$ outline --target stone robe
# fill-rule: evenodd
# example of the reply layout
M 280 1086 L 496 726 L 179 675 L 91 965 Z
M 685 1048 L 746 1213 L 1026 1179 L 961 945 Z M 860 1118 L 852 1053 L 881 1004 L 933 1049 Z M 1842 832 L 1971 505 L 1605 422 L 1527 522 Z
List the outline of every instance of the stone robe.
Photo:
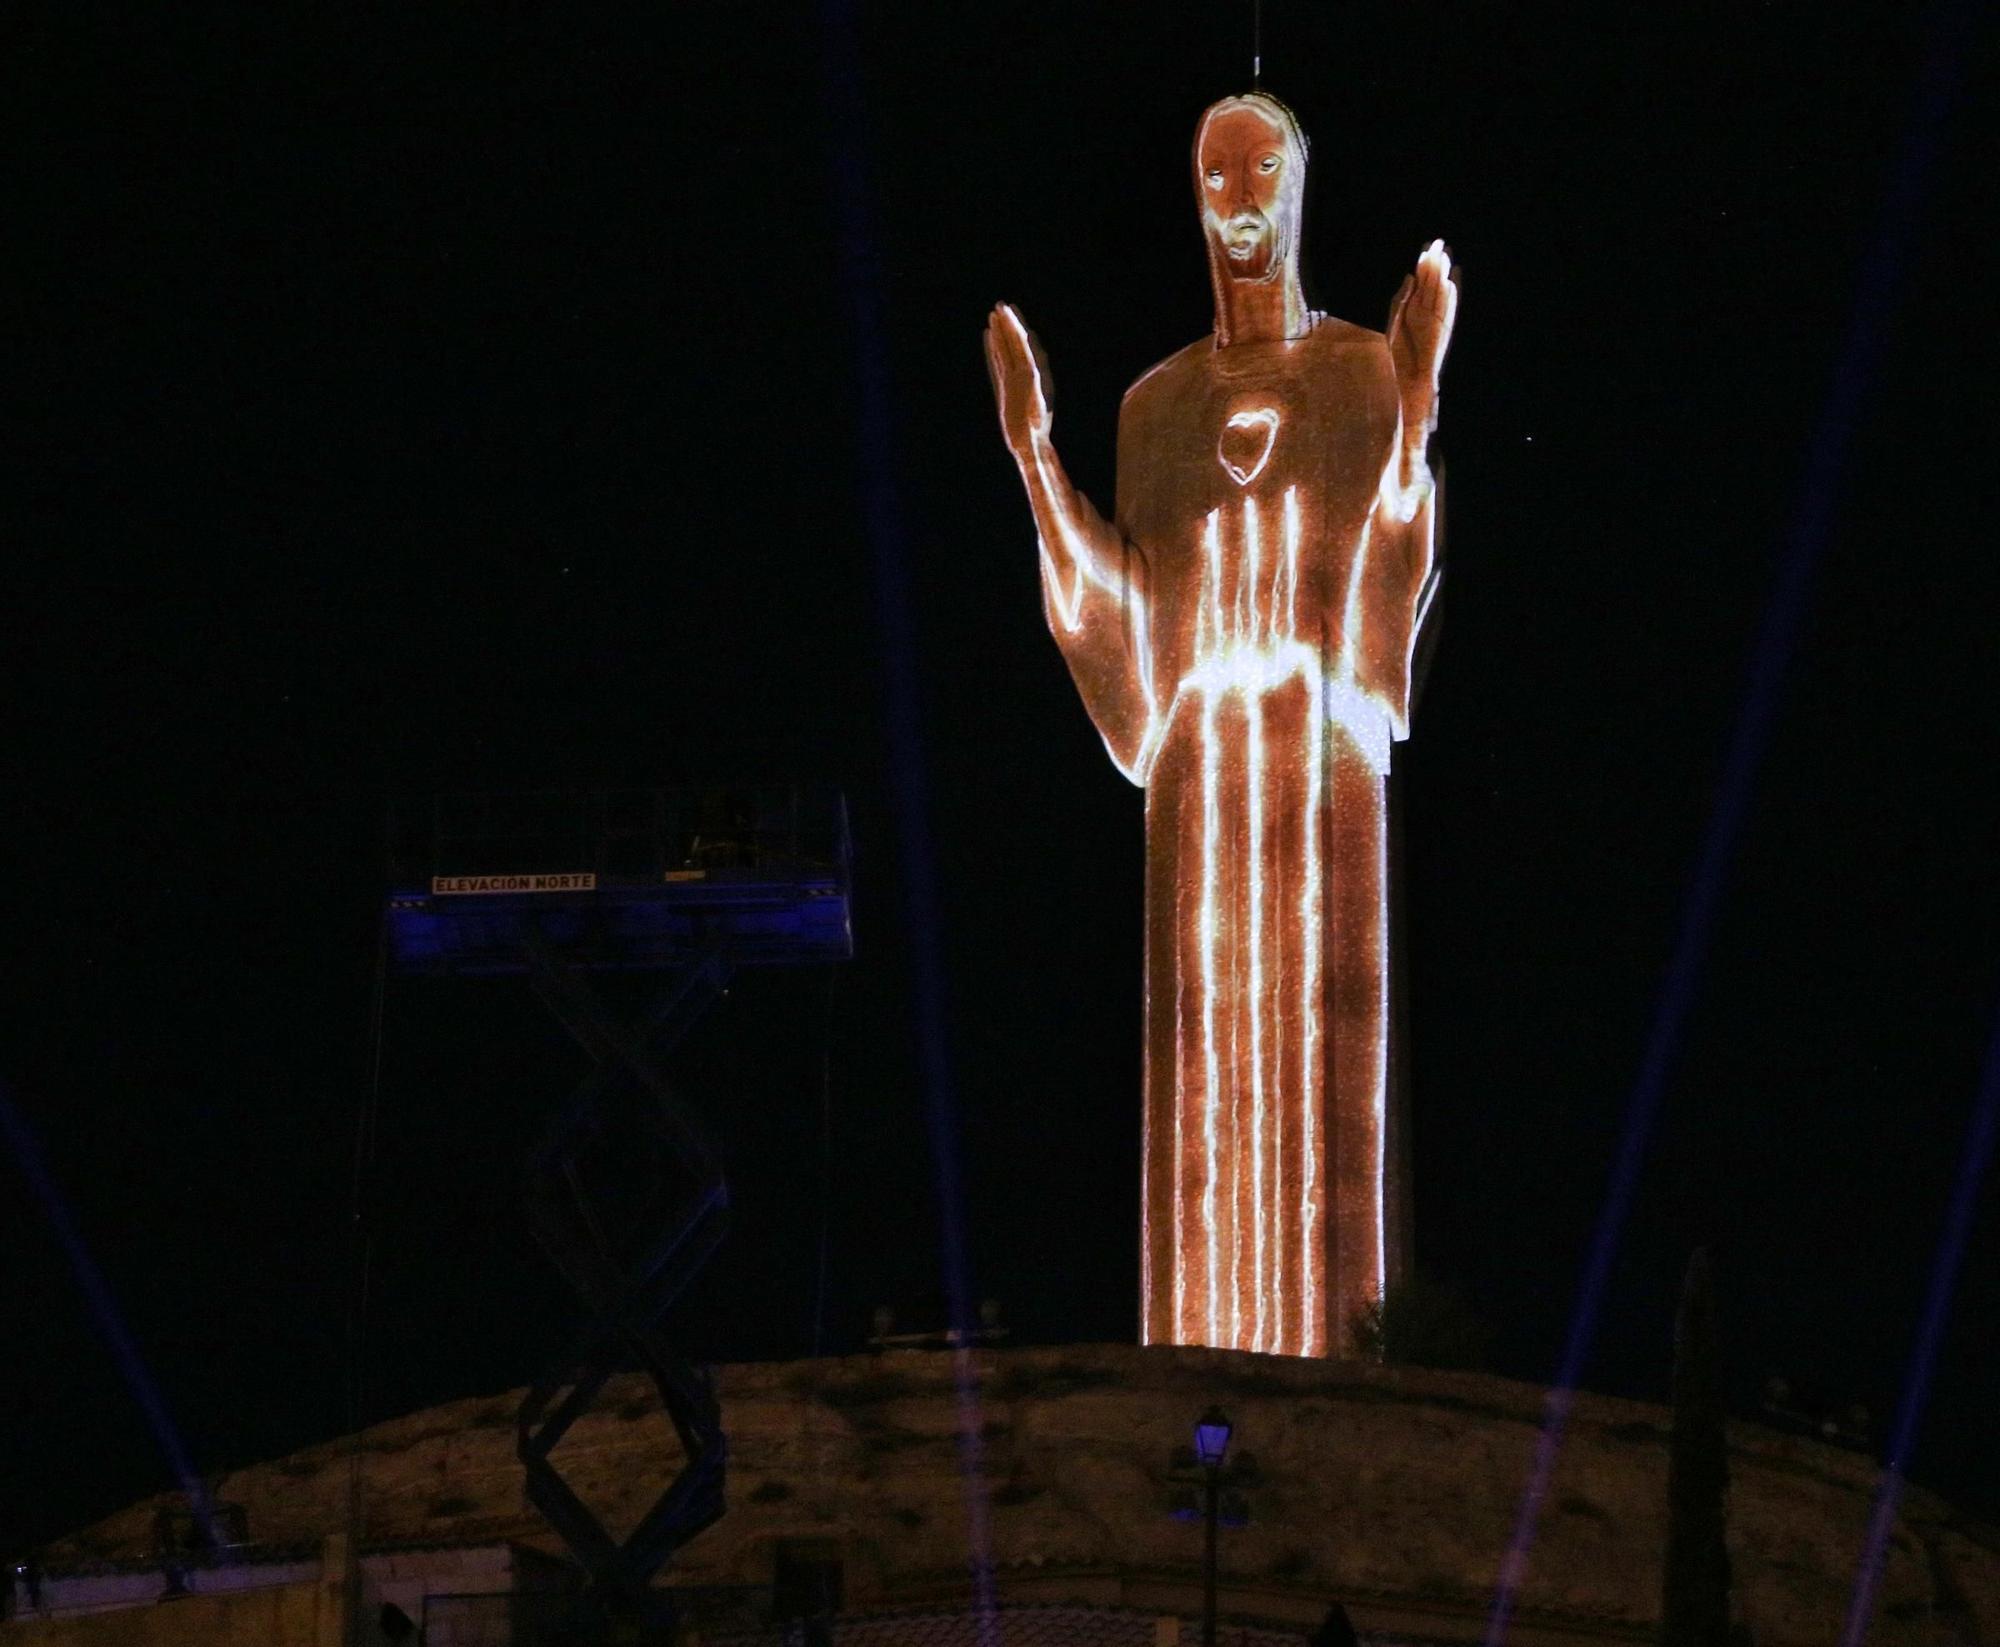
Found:
M 1116 515 L 1123 564 L 1043 557 L 1045 611 L 1088 710 L 1119 769 L 1146 789 L 1146 989 L 1142 1302 L 1143 1340 L 1309 1355 L 1346 1353 L 1348 1321 L 1384 1287 L 1389 932 L 1385 781 L 1391 742 L 1407 735 L 1412 645 L 1433 584 L 1432 489 L 1426 471 L 1402 480 L 1399 395 L 1382 335 L 1318 316 L 1304 338 L 1218 347 L 1205 338 L 1154 368 L 1128 390 L 1120 416 Z

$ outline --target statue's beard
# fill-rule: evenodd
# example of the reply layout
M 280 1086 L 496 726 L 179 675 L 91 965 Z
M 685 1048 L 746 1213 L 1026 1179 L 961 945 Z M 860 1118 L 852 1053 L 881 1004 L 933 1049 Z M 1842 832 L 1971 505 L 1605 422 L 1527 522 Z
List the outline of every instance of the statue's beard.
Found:
M 1281 241 L 1276 224 L 1262 213 L 1243 213 L 1216 224 L 1212 230 L 1223 267 L 1232 279 L 1259 283 L 1269 281 L 1281 265 Z

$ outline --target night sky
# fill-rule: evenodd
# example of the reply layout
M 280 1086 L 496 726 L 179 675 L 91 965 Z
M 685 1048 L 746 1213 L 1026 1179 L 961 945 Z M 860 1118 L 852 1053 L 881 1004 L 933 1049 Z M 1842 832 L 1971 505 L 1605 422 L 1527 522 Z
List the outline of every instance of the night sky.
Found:
M 698 3 L 618 16 L 456 9 L 51 7 L 12 30 L 9 447 L 1 546 L 4 1075 L 198 1465 L 214 1471 L 324 1439 L 345 1426 L 353 1136 L 368 1091 L 386 807 L 421 791 L 774 779 L 844 786 L 859 843 L 852 966 L 744 976 L 678 1063 L 731 1168 L 736 1230 L 683 1318 L 689 1341 L 716 1359 L 855 1350 L 879 1302 L 910 1327 L 942 1324 L 938 1187 L 924 1121 L 866 478 L 894 482 L 915 652 L 972 1284 L 1029 1343 L 1136 1336 L 1141 798 L 1108 763 L 1041 622 L 1030 517 L 994 424 L 979 338 L 993 300 L 1017 302 L 1053 360 L 1057 440 L 1078 482 L 1109 510 L 1116 400 L 1139 371 L 1207 330 L 1209 295 L 1185 157 L 1199 110 L 1248 82 L 1248 3 L 1092 5 L 862 6 L 858 126 L 826 50 L 841 10 Z M 1989 453 L 1975 445 L 1992 375 L 1990 180 L 1972 162 L 1969 96 L 1913 146 L 1924 98 L 1991 69 L 1992 30 L 1942 35 L 1919 5 L 1465 6 L 1268 0 L 1265 76 L 1313 137 L 1306 280 L 1315 305 L 1374 327 L 1421 246 L 1444 235 L 1464 275 L 1440 418 L 1451 505 L 1441 636 L 1403 771 L 1417 1259 L 1491 1320 L 1496 1372 L 1551 1378 L 1778 568 L 1799 520 L 1827 522 L 1773 726 L 1611 1281 L 1589 1387 L 1662 1397 L 1678 1279 L 1693 1245 L 1712 1244 L 1739 1409 L 1775 1369 L 1892 1411 L 1930 1273 L 2000 986 Z M 521 984 L 396 981 L 383 1010 L 366 1416 L 524 1383 L 562 1350 L 570 1306 L 518 1211 L 524 1143 L 583 1063 Z M 171 1482 L 27 1180 L 0 1159 L 0 1549 L 31 1545 Z M 1988 1183 L 1916 1459 L 1917 1478 L 2000 1510 L 1996 1190 Z M 870 442 L 856 409 L 865 370 L 887 373 L 888 439 Z M 865 165 L 867 222 L 843 237 L 841 166 Z M 883 354 L 857 352 L 855 282 L 879 307 Z M 1851 347 L 1856 309 L 1879 322 L 1879 351 Z

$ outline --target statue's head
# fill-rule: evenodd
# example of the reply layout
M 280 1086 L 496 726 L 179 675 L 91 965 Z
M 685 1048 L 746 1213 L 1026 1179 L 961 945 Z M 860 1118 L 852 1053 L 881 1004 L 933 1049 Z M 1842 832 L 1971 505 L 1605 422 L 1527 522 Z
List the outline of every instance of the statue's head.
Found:
M 1295 116 L 1280 100 L 1259 91 L 1218 101 L 1203 114 L 1194 144 L 1194 180 L 1218 291 L 1223 280 L 1261 283 L 1296 279 L 1307 145 Z

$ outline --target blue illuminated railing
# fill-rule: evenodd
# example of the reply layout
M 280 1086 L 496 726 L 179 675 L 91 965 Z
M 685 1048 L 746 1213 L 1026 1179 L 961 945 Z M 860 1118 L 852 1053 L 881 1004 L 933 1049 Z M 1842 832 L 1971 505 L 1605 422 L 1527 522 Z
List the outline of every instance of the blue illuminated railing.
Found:
M 444 796 L 398 818 L 388 919 L 392 964 L 403 973 L 488 975 L 525 972 L 529 940 L 559 947 L 570 963 L 592 970 L 655 970 L 719 949 L 733 965 L 787 965 L 846 959 L 852 952 L 849 900 L 850 844 L 843 796 L 826 790 L 715 788 Z

